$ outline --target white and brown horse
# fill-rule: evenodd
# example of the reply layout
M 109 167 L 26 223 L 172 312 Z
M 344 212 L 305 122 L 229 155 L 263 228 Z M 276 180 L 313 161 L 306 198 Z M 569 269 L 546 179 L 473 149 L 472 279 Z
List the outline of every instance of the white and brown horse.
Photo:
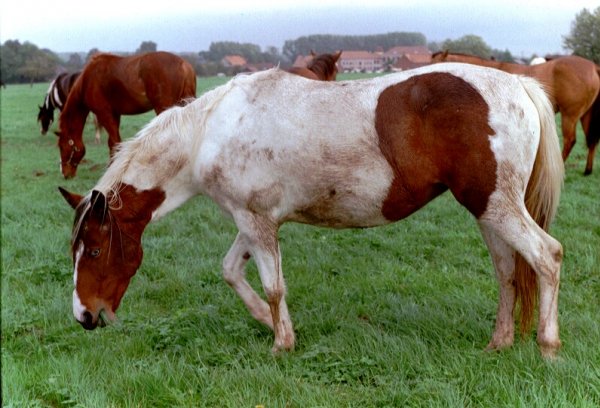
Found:
M 206 194 L 233 218 L 239 232 L 223 263 L 224 280 L 238 293 L 254 317 L 274 330 L 274 351 L 293 348 L 296 338 L 285 299 L 286 295 L 277 231 L 282 223 L 290 221 L 337 228 L 368 227 L 390 223 L 405 218 L 448 189 L 476 219 L 492 257 L 501 289 L 496 325 L 489 347 L 494 350 L 512 345 L 514 336 L 513 312 L 517 301 L 521 302 L 523 332 L 531 323 L 536 290 L 539 285 L 539 320 L 537 339 L 543 354 L 552 357 L 560 346 L 557 305 L 562 252 L 561 244 L 545 232 L 556 211 L 564 172 L 551 106 L 541 87 L 532 79 L 463 63 L 433 66 L 363 81 L 330 82 L 312 81 L 276 69 L 247 76 L 239 76 L 188 105 L 167 110 L 150 122 L 135 138 L 122 144 L 103 177 L 86 197 L 60 190 L 76 212 L 72 241 L 74 272 L 73 313 L 86 330 L 113 319 L 127 286 L 142 262 L 141 236 L 147 224 L 171 212 L 195 194 Z M 245 265 L 251 257 L 256 262 L 267 301 L 262 300 L 245 279 Z

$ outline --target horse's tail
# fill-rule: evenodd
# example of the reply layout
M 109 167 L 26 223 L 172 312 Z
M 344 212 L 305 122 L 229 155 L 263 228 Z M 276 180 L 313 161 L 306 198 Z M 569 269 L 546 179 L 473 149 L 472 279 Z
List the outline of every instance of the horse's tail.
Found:
M 196 99 L 196 73 L 192 65 L 189 62 L 185 61 L 182 65 L 184 82 L 182 88 L 182 93 L 180 96 L 180 100 L 183 100 L 185 104 L 191 99 Z
M 585 174 L 590 174 L 592 170 L 592 162 L 596 147 L 600 141 L 600 92 L 599 92 L 590 108 L 590 120 L 587 134 L 586 135 L 586 143 L 589 150 L 588 156 L 588 161 L 586 165 Z M 600 80 L 600 66 L 596 65 L 596 70 Z
M 538 111 L 541 127 L 540 138 L 535 160 L 525 194 L 525 205 L 531 216 L 544 231 L 548 231 L 549 227 L 555 216 L 559 201 L 564 175 L 564 168 L 556 128 L 555 117 L 552 105 L 540 84 L 532 78 L 520 76 L 521 83 Z M 537 298 L 537 281 L 535 272 L 527 262 L 518 253 L 515 260 L 515 278 L 516 298 L 520 306 L 520 330 L 522 335 L 531 330 Z

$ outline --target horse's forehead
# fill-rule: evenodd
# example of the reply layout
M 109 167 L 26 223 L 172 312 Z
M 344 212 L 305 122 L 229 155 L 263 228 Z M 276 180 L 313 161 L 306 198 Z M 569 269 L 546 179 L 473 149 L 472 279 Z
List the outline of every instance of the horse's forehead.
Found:
M 75 218 L 73 229 L 72 242 L 72 246 L 74 250 L 86 239 L 83 238 L 93 236 L 85 233 L 91 232 L 95 238 L 101 238 L 98 233 L 107 232 L 110 228 L 110 219 L 108 216 L 103 219 L 99 219 L 99 217 L 95 216 L 90 202 L 90 197 L 85 197 L 76 209 Z M 90 228 L 94 228 L 94 231 L 90 231 Z

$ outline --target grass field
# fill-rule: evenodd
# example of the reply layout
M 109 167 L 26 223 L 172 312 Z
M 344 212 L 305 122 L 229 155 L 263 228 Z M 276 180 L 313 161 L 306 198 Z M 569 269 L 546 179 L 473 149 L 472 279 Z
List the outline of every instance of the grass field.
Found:
M 289 291 L 288 302 L 297 333 L 296 350 L 276 357 L 271 354 L 273 334 L 251 317 L 240 300 L 221 278 L 221 261 L 236 235 L 234 227 L 207 198 L 197 197 L 173 213 L 148 227 L 144 236 L 145 258 L 122 303 L 117 324 L 87 333 L 73 320 L 71 300 L 73 280 L 69 243 L 73 214 L 56 189 L 60 185 L 76 192 L 86 193 L 101 175 L 108 158 L 105 134 L 101 145 L 94 145 L 91 124 L 85 132 L 87 155 L 75 179 L 66 181 L 60 176 L 55 135 L 40 136 L 35 119 L 48 84 L 10 85 L 1 93 L 2 405 L 8 407 L 304 407 L 571 407 L 598 407 L 600 398 L 600 156 L 593 175 L 582 177 L 586 154 L 582 133 L 567 165 L 567 174 L 557 221 L 551 232 L 565 247 L 559 308 L 563 346 L 559 361 L 550 364 L 541 358 L 533 334 L 506 351 L 489 353 L 483 351 L 492 333 L 497 303 L 497 287 L 489 255 L 472 217 L 447 193 L 407 220 L 383 228 L 337 231 L 287 223 L 280 230 L 283 264 Z M 121 134 L 128 139 L 154 115 L 150 113 L 122 119 Z M 225 78 L 199 79 L 199 93 L 224 82 Z M 255 267 L 250 265 L 248 275 L 253 287 L 260 288 Z

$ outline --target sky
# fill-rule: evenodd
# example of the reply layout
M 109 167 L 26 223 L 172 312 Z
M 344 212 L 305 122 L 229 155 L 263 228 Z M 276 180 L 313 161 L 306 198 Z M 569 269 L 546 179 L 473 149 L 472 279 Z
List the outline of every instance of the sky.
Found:
M 13 40 L 26 41 L 55 52 L 86 52 L 95 47 L 103 51 L 134 52 L 143 41 L 154 41 L 159 50 L 178 52 L 195 52 L 207 50 L 212 42 L 229 41 L 257 44 L 263 48 L 273 46 L 281 50 L 285 41 L 312 34 L 364 35 L 392 32 L 419 32 L 425 35 L 428 42 L 455 39 L 471 34 L 478 35 L 492 48 L 510 51 L 515 57 L 527 57 L 552 53 L 563 53 L 563 37 L 570 33 L 571 25 L 578 13 L 585 8 L 592 11 L 600 6 L 600 0 L 298 0 L 225 0 L 211 1 L 189 0 L 101 0 L 97 1 L 77 0 L 0 0 L 0 41 Z

